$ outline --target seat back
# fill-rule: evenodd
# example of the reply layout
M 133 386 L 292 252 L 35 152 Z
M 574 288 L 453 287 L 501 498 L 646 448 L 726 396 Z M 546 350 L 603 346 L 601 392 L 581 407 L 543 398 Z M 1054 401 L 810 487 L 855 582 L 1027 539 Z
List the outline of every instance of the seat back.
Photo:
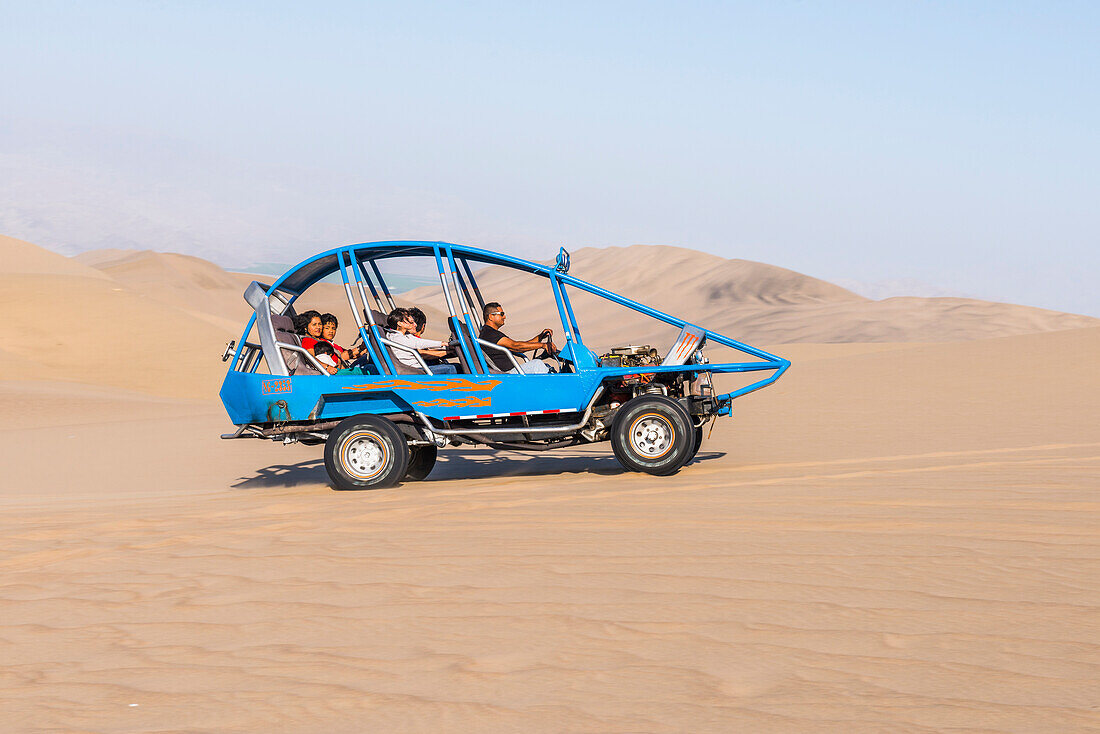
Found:
M 301 343 L 300 337 L 294 332 L 293 320 L 289 316 L 272 314 L 270 318 L 273 326 L 275 339 L 278 343 L 287 344 L 300 347 Z M 280 349 L 282 356 L 290 375 L 316 375 L 322 374 L 299 353 L 295 351 Z
M 370 309 L 364 328 L 370 348 L 367 354 L 378 354 L 382 363 L 374 365 L 379 374 L 389 374 L 383 354 L 389 355 L 391 363 L 394 363 L 394 369 L 396 373 L 401 374 L 401 368 L 397 366 L 392 354 L 386 347 L 377 340 L 376 329 L 378 335 L 384 335 L 385 326 L 387 322 L 387 316 L 376 310 Z M 366 308 L 363 315 L 367 316 Z M 376 326 L 371 325 L 372 319 Z
M 265 290 L 257 281 L 252 281 L 244 291 L 244 298 L 254 310 L 256 315 L 255 324 L 266 363 L 270 374 L 288 377 L 291 373 L 278 347 L 269 300 Z
M 380 345 L 387 351 L 393 364 L 396 374 L 403 375 L 418 375 L 423 376 L 426 374 L 422 368 L 410 366 L 399 360 L 395 354 L 395 350 L 384 344 Z
M 448 324 L 452 338 L 457 339 L 461 344 L 465 344 L 476 363 L 476 355 L 478 346 L 470 333 L 469 329 L 463 320 L 453 316 L 448 319 Z M 460 348 L 456 351 L 461 366 L 467 374 L 482 374 L 479 364 L 469 365 L 461 348 Z M 501 371 L 486 354 L 485 361 L 488 373 L 501 373 Z

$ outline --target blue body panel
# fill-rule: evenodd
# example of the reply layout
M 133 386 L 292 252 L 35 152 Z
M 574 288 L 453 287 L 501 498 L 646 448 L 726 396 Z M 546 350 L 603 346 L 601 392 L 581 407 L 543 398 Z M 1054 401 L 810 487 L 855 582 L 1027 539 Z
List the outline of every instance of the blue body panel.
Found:
M 481 375 L 386 375 L 352 376 L 304 375 L 288 377 L 237 371 L 242 351 L 256 317 L 250 318 L 219 394 L 234 425 L 292 420 L 329 420 L 365 413 L 384 414 L 419 412 L 438 420 L 499 414 L 550 411 L 583 411 L 605 378 L 637 373 L 639 368 L 600 368 L 597 356 L 584 344 L 564 286 L 573 286 L 677 327 L 694 325 L 541 264 L 475 248 L 438 242 L 400 241 L 345 246 L 321 253 L 292 268 L 266 291 L 269 295 L 277 290 L 291 294 L 291 302 L 309 286 L 332 273 L 340 272 L 349 293 L 354 282 L 362 294 L 359 275 L 378 299 L 363 264 L 368 261 L 389 301 L 389 293 L 374 261 L 405 256 L 428 256 L 436 260 L 442 285 L 455 291 L 457 317 L 476 333 L 468 308 L 478 308 L 459 294 L 459 288 L 466 285 L 458 264 L 465 269 L 473 291 L 477 288 L 466 261 L 503 265 L 546 277 L 554 297 L 565 338 L 560 353 L 574 365 L 576 372 L 542 375 L 488 374 L 481 348 L 465 356 Z M 715 396 L 727 413 L 729 400 L 773 383 L 790 365 L 789 361 L 706 329 L 705 339 L 739 350 L 759 360 L 750 362 L 646 367 L 643 372 L 697 372 L 730 373 L 770 370 L 771 374 L 737 391 Z M 393 370 L 388 355 L 372 355 L 377 365 L 379 356 Z M 370 325 L 359 328 L 364 339 Z
M 291 420 L 325 420 L 366 413 L 383 414 L 419 412 L 438 420 L 500 413 L 550 411 L 583 411 L 603 376 L 593 372 L 572 374 L 518 375 L 512 374 L 415 376 L 347 376 L 305 375 L 286 377 L 230 371 L 219 394 L 234 424 Z M 285 402 L 289 417 L 284 416 L 279 401 Z

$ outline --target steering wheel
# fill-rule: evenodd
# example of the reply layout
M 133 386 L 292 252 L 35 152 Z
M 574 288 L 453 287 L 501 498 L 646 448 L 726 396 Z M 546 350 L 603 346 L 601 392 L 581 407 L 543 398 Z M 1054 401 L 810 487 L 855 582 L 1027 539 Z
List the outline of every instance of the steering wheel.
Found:
M 538 359 L 549 358 L 554 359 L 557 364 L 558 372 L 562 372 L 562 363 L 560 357 L 560 350 L 550 353 L 549 346 L 551 335 L 548 330 L 544 330 L 539 336 L 538 341 L 544 345 L 543 350 L 543 354 L 541 357 L 536 354 L 532 356 Z

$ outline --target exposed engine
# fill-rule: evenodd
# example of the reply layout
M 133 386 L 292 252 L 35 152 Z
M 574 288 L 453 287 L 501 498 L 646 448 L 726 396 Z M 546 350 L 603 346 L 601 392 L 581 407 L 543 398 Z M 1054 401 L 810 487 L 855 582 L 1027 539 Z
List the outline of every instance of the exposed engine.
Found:
M 614 348 L 607 354 L 600 357 L 601 367 L 633 367 L 642 368 L 659 365 L 662 360 L 659 352 L 649 345 L 631 345 Z M 640 394 L 647 393 L 668 395 L 668 391 L 665 385 L 654 382 L 655 373 L 639 373 L 625 375 L 611 386 L 611 392 L 621 400 Z
M 657 350 L 648 345 L 632 345 L 613 348 L 609 353 L 600 357 L 601 366 L 608 367 L 640 367 L 656 365 L 660 363 L 660 356 Z

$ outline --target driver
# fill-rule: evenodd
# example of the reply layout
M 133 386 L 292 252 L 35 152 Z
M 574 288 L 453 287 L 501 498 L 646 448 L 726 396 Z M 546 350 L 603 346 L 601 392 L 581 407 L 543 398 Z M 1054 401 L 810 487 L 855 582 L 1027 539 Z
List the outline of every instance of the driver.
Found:
M 504 324 L 506 316 L 503 308 L 499 302 L 490 302 L 484 305 L 483 314 L 484 323 L 479 334 L 479 339 L 499 345 L 518 354 L 528 351 L 545 348 L 548 355 L 556 354 L 558 350 L 552 341 L 553 329 L 545 329 L 529 341 L 515 341 L 499 330 Z M 498 350 L 484 349 L 484 353 L 501 371 L 515 373 L 516 369 L 506 354 Z M 521 370 L 528 374 L 545 374 L 550 371 L 546 363 L 537 358 L 526 362 L 520 362 Z

